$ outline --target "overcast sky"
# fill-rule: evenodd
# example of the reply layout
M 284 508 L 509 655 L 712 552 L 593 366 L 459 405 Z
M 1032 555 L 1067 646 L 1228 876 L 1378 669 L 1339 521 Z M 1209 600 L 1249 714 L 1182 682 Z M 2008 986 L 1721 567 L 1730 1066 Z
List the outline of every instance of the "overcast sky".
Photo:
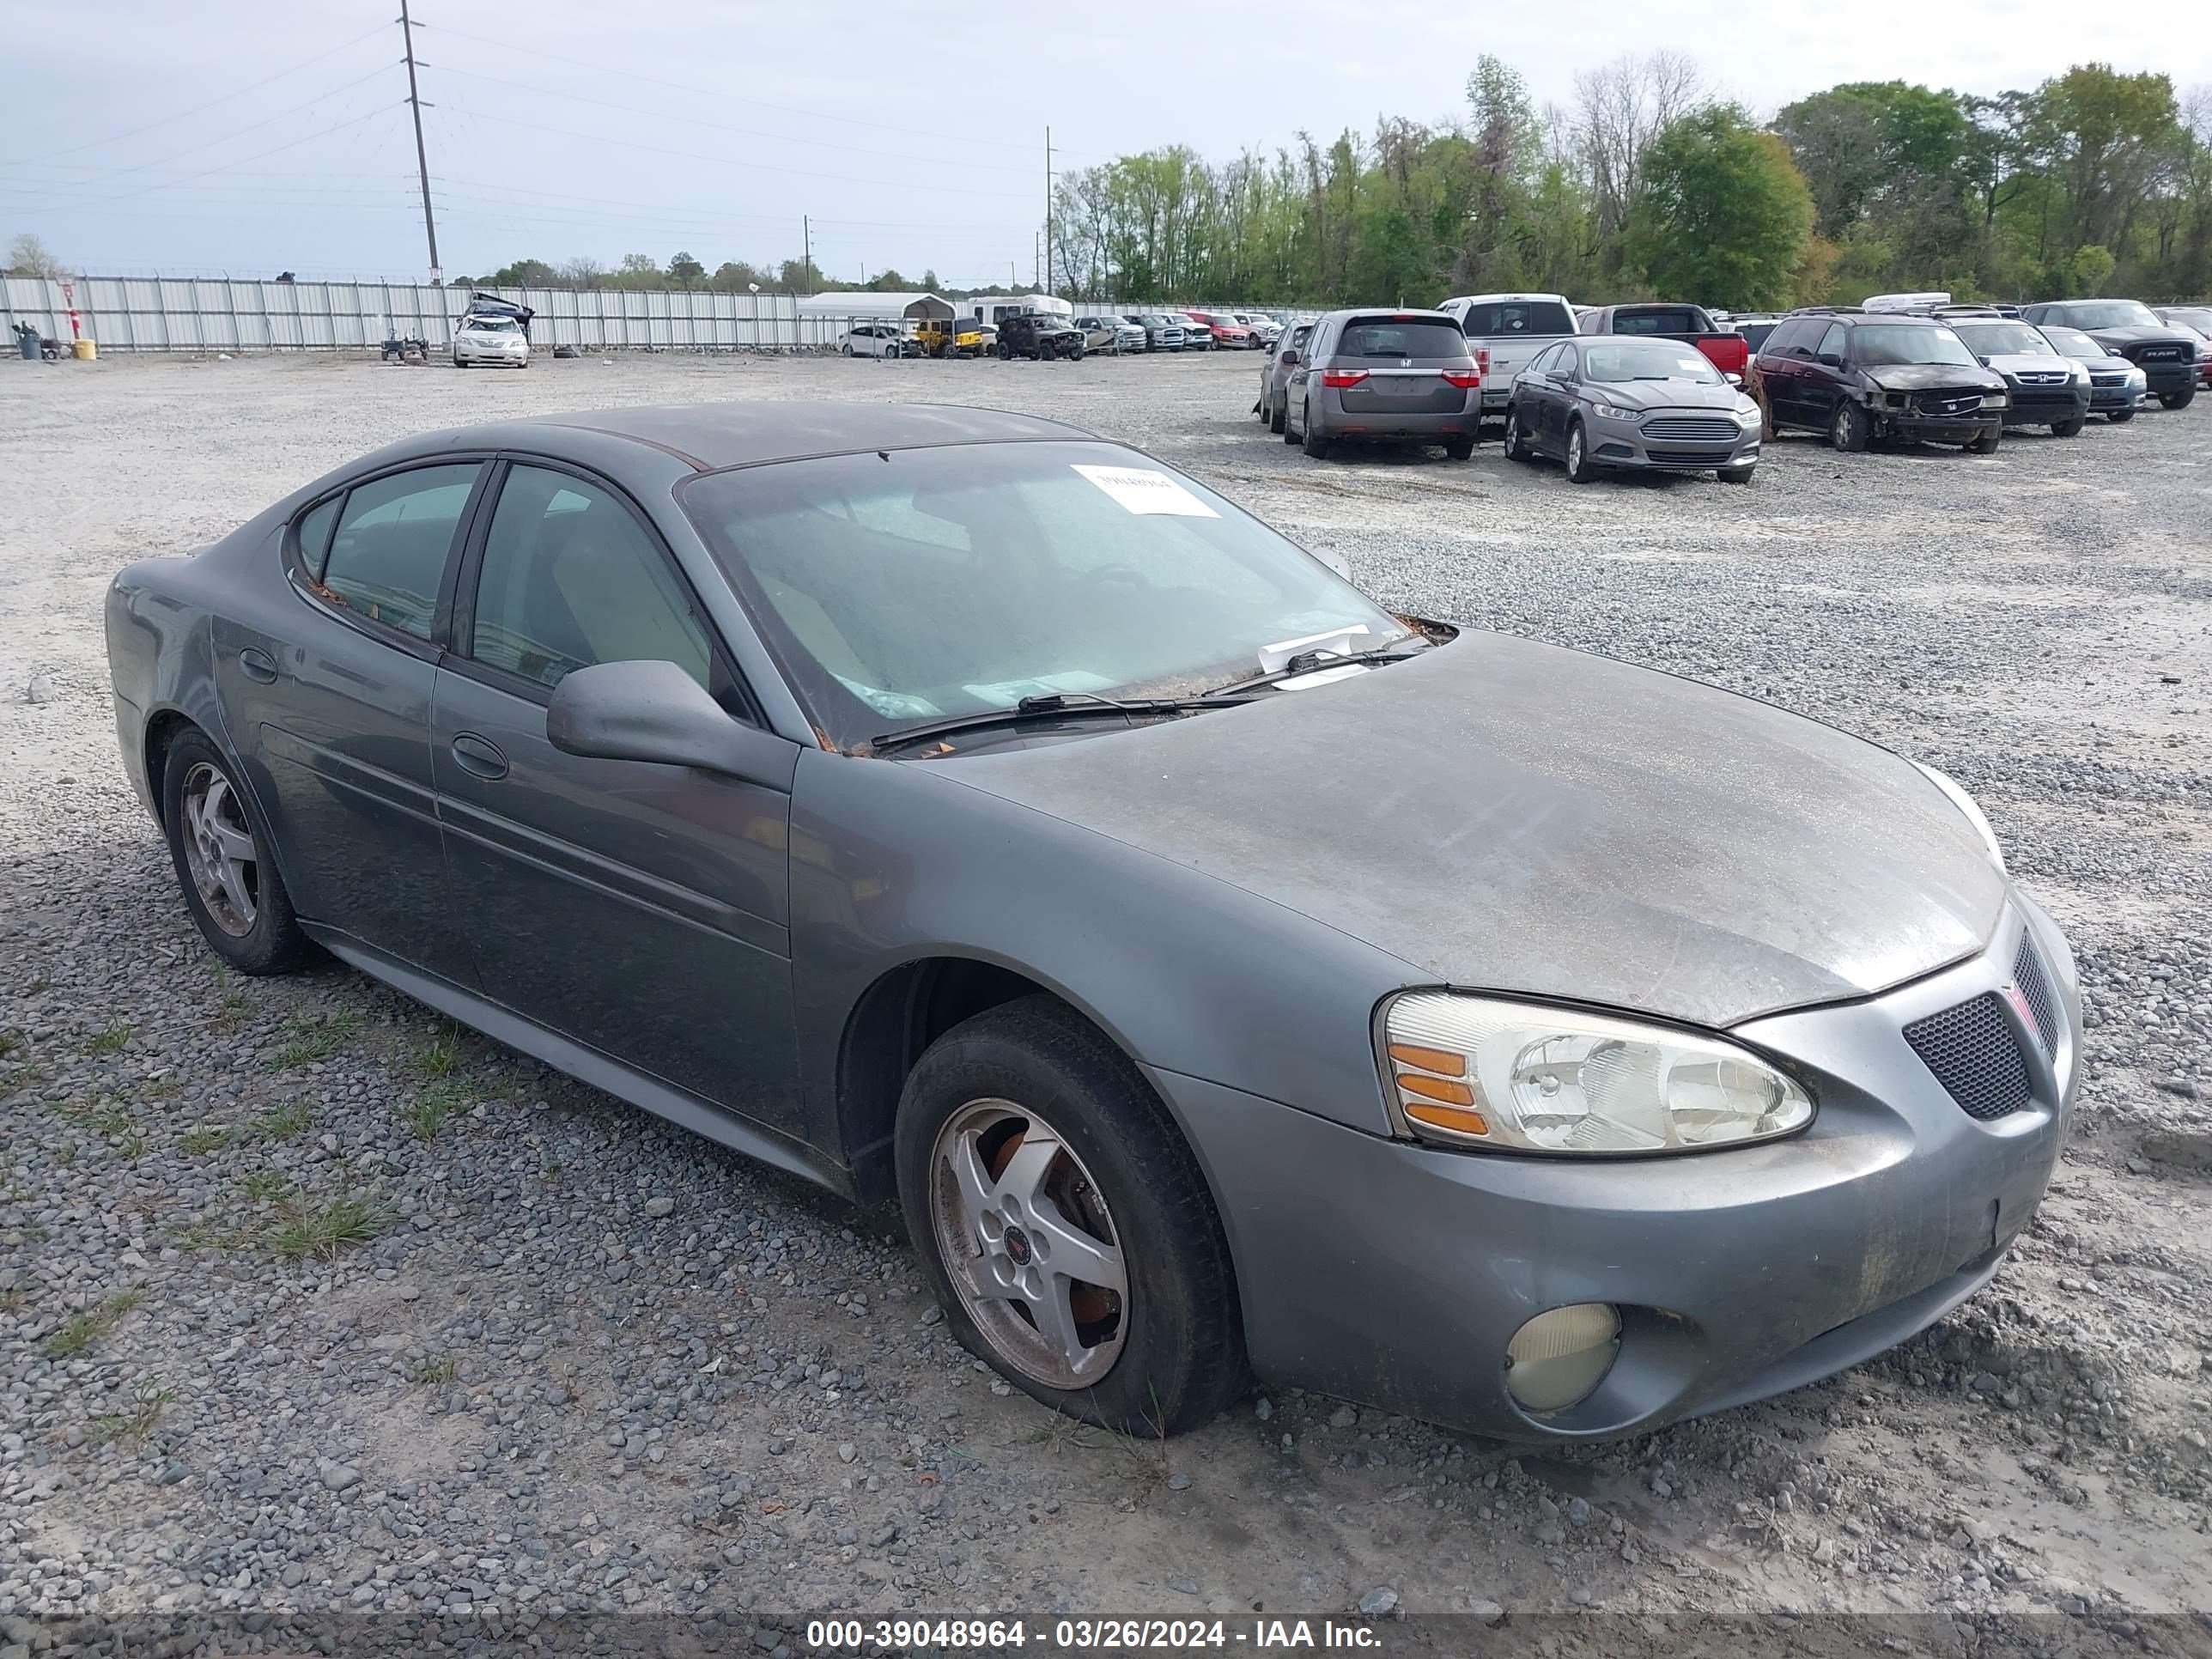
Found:
M 1721 90 L 1761 112 L 1841 80 L 1900 78 L 1984 94 L 2032 85 L 2080 60 L 2168 72 L 2179 89 L 2212 82 L 2212 27 L 2203 0 L 1912 1 L 1546 0 L 1523 4 L 1328 4 L 1320 0 L 1125 0 L 1118 5 L 714 3 L 709 0 L 413 0 L 440 250 L 447 271 L 476 274 L 514 258 L 691 252 L 708 264 L 798 256 L 801 214 L 812 215 L 817 261 L 838 277 L 933 269 L 948 286 L 1030 278 L 1043 199 L 1046 125 L 1064 169 L 1176 141 L 1217 158 L 1397 115 L 1442 121 L 1462 114 L 1466 72 L 1487 51 L 1518 68 L 1538 100 L 1570 101 L 1576 73 L 1628 52 L 1687 51 Z M 72 269 L 99 274 L 159 270 L 422 278 L 427 262 L 394 0 L 11 0 L 3 38 L 11 64 L 0 112 L 0 240 L 33 232 Z

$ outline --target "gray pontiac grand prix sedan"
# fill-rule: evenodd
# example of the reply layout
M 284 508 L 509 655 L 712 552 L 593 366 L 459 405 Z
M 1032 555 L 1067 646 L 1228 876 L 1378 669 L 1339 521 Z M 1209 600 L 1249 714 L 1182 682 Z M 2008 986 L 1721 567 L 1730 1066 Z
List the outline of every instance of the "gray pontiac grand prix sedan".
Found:
M 1258 1376 L 1530 1443 L 1618 1436 L 1804 1384 L 1896 1344 L 1983 1285 L 2039 1202 L 2061 1141 L 2078 1060 L 2076 975 L 2058 930 L 2012 883 L 1975 804 L 1944 776 L 1824 725 L 1707 686 L 1527 640 L 1399 617 L 1207 488 L 1135 452 L 1048 421 L 978 409 L 721 404 L 492 424 L 404 441 L 295 492 L 195 557 L 137 563 L 114 580 L 106 612 L 122 758 L 171 845 L 185 902 L 214 951 L 243 972 L 280 972 L 322 949 L 500 1041 L 646 1109 L 866 1204 L 896 1197 L 955 1333 L 1038 1401 L 1114 1428 L 1164 1434 L 1204 1421 Z

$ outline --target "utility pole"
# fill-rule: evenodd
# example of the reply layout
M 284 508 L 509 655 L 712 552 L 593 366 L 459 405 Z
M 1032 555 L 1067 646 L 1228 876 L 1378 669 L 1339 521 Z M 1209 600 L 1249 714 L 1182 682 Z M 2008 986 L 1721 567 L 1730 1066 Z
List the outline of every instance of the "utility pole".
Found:
M 1045 216 L 1043 234 L 1043 292 L 1053 293 L 1052 274 L 1053 149 L 1048 124 L 1045 129 Z
M 802 274 L 811 295 L 813 268 L 811 257 L 811 218 L 804 215 L 802 218 L 803 235 L 803 263 Z
M 409 87 L 409 98 L 412 116 L 432 286 L 441 285 L 442 275 L 438 254 L 421 114 L 423 105 L 419 98 L 416 77 L 416 62 L 412 46 L 412 26 L 407 0 L 401 0 L 401 16 Z

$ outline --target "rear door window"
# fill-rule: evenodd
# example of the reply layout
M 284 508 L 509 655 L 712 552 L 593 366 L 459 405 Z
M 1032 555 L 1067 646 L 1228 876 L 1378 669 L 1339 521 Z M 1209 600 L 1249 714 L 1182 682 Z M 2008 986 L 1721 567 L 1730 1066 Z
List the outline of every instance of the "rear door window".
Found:
M 1551 301 L 1500 301 L 1470 305 L 1462 321 L 1463 332 L 1469 337 L 1539 336 L 1571 334 L 1576 331 L 1571 316 L 1564 305 Z
M 1427 359 L 1466 357 L 1468 353 L 1465 335 L 1445 319 L 1403 321 L 1382 319 L 1363 319 L 1347 324 L 1336 355 L 1346 357 Z
M 415 468 L 356 486 L 347 496 L 318 580 L 323 597 L 368 619 L 426 641 L 430 638 L 447 560 L 483 464 L 472 462 Z

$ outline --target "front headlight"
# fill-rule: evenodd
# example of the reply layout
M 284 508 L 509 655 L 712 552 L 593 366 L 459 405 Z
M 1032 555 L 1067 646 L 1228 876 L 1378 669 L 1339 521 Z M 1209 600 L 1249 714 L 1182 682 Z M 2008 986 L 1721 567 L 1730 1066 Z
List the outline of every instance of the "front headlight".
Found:
M 1737 422 L 1746 428 L 1756 428 L 1762 425 L 1763 418 L 1760 411 L 1755 404 L 1748 404 L 1738 408 L 1735 412 Z
M 2009 406 L 2009 398 L 2008 394 L 2003 392 L 1984 393 L 1980 403 L 1982 408 L 2001 410 Z
M 1916 761 L 1911 763 L 1935 784 L 1959 809 L 1978 832 L 1991 860 L 2001 872 L 2006 870 L 2002 848 L 1988 819 L 1975 800 L 1955 781 L 1931 766 Z
M 1810 1121 L 1814 1103 L 1800 1084 L 1753 1054 L 1721 1038 L 1571 1009 L 1438 992 L 1403 994 L 1390 1004 L 1384 1020 L 1384 1068 L 1396 1110 L 1408 1133 L 1419 1138 L 1462 1148 L 1574 1154 L 1638 1155 L 1738 1145 L 1791 1133 Z
M 1638 410 L 1626 409 L 1602 403 L 1596 403 L 1592 405 L 1594 413 L 1602 418 L 1613 419 L 1633 422 L 1640 420 L 1643 411 Z

